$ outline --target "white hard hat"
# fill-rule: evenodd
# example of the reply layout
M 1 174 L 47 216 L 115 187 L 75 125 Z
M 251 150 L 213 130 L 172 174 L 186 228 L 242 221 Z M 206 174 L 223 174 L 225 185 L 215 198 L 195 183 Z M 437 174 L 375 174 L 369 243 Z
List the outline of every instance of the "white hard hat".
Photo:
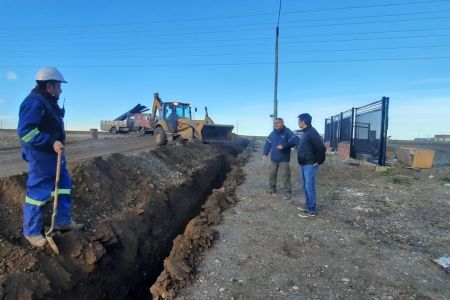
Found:
M 58 81 L 63 83 L 67 83 L 67 81 L 65 81 L 63 76 L 56 68 L 52 67 L 41 67 L 37 72 L 35 78 L 36 81 L 46 81 L 51 80 Z

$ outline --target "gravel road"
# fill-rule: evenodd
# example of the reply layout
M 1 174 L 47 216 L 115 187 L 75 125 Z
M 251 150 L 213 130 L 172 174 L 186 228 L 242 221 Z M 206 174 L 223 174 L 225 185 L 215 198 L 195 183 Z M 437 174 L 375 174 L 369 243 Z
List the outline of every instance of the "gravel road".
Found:
M 152 136 L 146 135 L 142 136 L 128 135 L 122 135 L 122 138 L 102 139 L 94 140 L 90 139 L 74 140 L 66 145 L 66 157 L 69 163 L 85 159 L 92 157 L 103 156 L 114 153 L 131 154 L 141 151 L 154 149 L 156 145 Z M 16 144 L 16 148 L 0 150 L 0 177 L 4 177 L 18 174 L 27 171 L 27 163 L 22 159 L 20 148 Z

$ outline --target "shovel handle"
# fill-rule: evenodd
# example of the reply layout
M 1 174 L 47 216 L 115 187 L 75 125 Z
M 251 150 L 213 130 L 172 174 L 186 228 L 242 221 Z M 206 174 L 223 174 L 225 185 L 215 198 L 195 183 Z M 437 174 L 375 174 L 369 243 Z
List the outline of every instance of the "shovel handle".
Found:
M 57 213 L 58 203 L 59 185 L 60 173 L 62 156 L 62 152 L 61 152 L 59 153 L 58 154 L 57 160 L 56 177 L 55 182 L 54 197 L 53 210 L 51 222 L 51 226 L 48 232 L 46 232 L 46 235 L 48 235 L 53 231 L 56 217 Z
M 55 182 L 55 186 L 54 193 L 55 191 L 54 198 L 54 210 L 55 212 L 58 206 L 58 202 L 59 186 L 60 175 L 62 156 L 62 152 L 61 152 L 59 153 L 58 154 L 57 160 L 56 177 Z

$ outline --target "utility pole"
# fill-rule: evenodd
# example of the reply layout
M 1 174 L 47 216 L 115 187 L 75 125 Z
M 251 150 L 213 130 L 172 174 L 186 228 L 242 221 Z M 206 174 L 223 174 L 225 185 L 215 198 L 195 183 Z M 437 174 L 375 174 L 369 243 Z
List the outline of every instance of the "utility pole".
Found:
M 277 23 L 276 32 L 275 53 L 275 73 L 274 94 L 274 102 L 273 114 L 272 116 L 274 121 L 278 116 L 278 100 L 277 96 L 278 84 L 278 51 L 279 31 L 279 25 L 281 9 L 281 0 L 279 2 L 279 10 Z

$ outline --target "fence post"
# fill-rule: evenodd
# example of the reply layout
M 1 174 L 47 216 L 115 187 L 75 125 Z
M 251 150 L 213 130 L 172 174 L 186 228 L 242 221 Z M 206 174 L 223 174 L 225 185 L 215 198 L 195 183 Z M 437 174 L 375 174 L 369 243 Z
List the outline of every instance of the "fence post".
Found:
M 350 138 L 350 156 L 354 158 L 356 158 L 355 151 L 355 144 L 354 146 L 355 141 L 354 139 L 356 130 L 355 129 L 355 109 L 354 107 L 352 108 L 351 119 Z
M 333 145 L 334 133 L 334 116 L 332 116 L 331 119 L 331 124 L 330 129 L 331 127 L 330 138 L 330 148 L 334 150 L 336 149 L 333 149 Z
M 381 123 L 379 151 L 379 155 L 378 164 L 383 167 L 386 163 L 386 156 L 387 128 L 387 122 L 386 117 L 387 119 L 387 114 L 386 103 L 388 98 L 383 96 L 382 101 L 382 110 Z

